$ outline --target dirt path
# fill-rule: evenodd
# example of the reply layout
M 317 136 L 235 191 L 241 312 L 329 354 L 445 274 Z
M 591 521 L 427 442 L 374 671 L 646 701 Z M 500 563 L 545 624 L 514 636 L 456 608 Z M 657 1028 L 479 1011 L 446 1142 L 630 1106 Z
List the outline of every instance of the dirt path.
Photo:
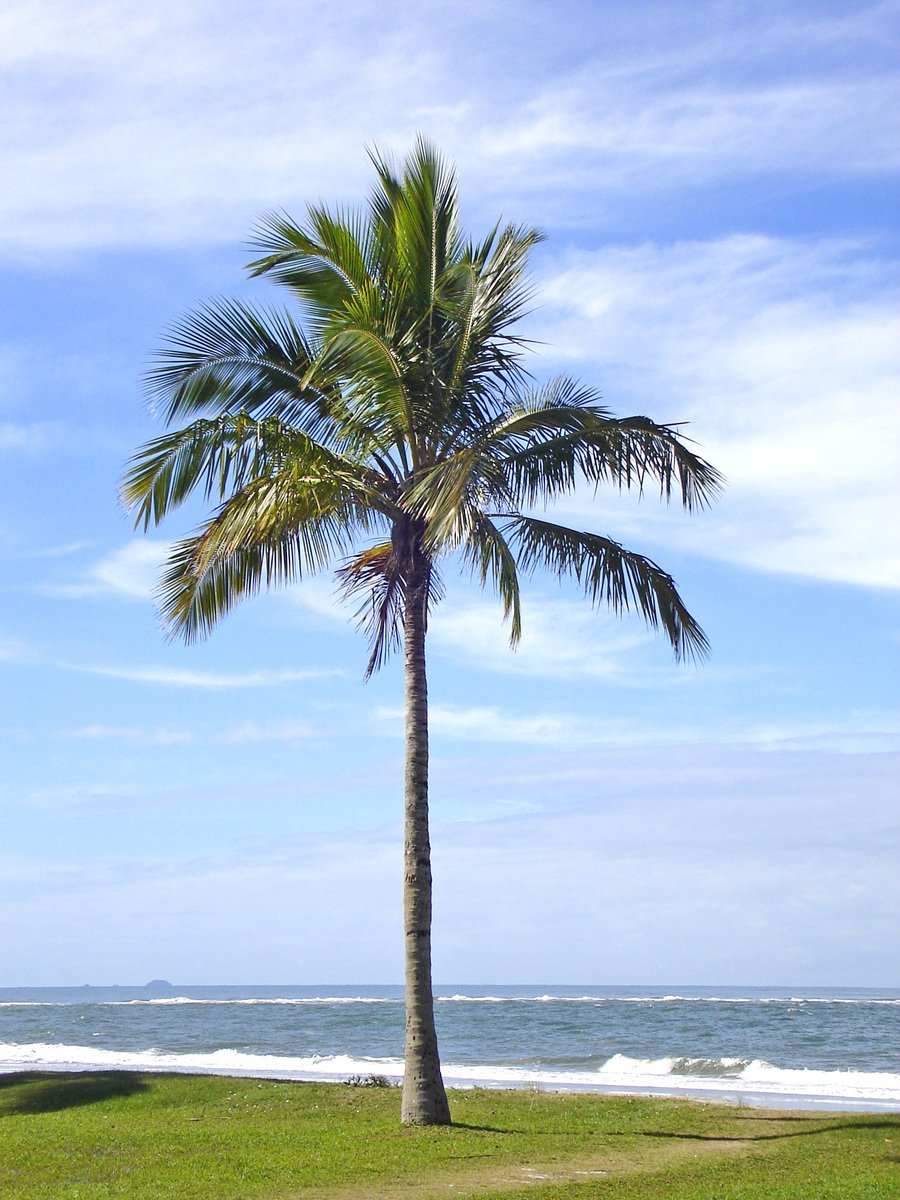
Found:
M 323 1190 L 319 1188 L 302 1189 L 283 1196 L 279 1200 L 352 1200 L 447 1200 L 448 1196 L 474 1200 L 486 1193 L 521 1190 L 531 1185 L 542 1186 L 607 1179 L 646 1171 L 650 1172 L 693 1159 L 717 1155 L 736 1155 L 748 1152 L 754 1145 L 753 1139 L 690 1139 L 674 1136 L 670 1139 L 661 1138 L 651 1146 L 643 1144 L 618 1151 L 606 1149 L 596 1155 L 568 1156 L 546 1161 L 473 1163 L 461 1160 L 457 1168 L 446 1167 L 432 1177 L 401 1180 L 388 1184 L 380 1181 L 370 1187 L 361 1181 L 351 1186 Z

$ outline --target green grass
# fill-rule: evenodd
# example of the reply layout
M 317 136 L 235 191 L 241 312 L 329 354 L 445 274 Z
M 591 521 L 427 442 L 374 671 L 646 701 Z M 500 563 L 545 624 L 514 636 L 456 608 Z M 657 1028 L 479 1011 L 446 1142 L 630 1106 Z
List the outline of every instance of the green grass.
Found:
M 603 1200 L 896 1200 L 900 1194 L 900 1116 L 855 1116 L 717 1106 L 670 1100 L 474 1090 L 452 1093 L 453 1128 L 407 1129 L 400 1127 L 398 1090 L 238 1079 L 107 1073 L 0 1075 L 0 1197 L 4 1200 L 258 1200 L 384 1198 L 478 1197 L 482 1200 Z

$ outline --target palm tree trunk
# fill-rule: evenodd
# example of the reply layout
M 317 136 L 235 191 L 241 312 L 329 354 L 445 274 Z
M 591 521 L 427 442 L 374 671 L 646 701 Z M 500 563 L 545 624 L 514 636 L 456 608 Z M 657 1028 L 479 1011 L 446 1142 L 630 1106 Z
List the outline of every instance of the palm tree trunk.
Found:
M 405 978 L 406 1016 L 405 1063 L 401 1120 L 408 1125 L 446 1125 L 452 1123 L 441 1073 L 434 1019 L 431 967 L 432 882 L 428 820 L 428 725 L 425 644 L 427 600 L 427 566 L 407 581 L 404 632 L 406 696 L 406 744 L 404 882 Z

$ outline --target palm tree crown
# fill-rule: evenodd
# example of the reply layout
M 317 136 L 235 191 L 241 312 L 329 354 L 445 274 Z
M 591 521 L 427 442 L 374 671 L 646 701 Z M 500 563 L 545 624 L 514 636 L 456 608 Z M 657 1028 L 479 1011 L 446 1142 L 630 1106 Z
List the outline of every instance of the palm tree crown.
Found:
M 253 242 L 263 254 L 250 265 L 251 274 L 268 276 L 293 294 L 303 318 L 230 300 L 208 304 L 176 325 L 147 380 L 153 399 L 175 430 L 142 446 L 129 465 L 121 493 L 146 529 L 197 490 L 216 508 L 193 535 L 174 544 L 159 594 L 168 629 L 188 640 L 206 635 L 235 602 L 265 585 L 286 584 L 333 564 L 343 593 L 353 600 L 370 644 L 369 675 L 395 647 L 404 646 L 407 684 L 407 1056 L 403 1119 L 421 1123 L 448 1121 L 430 1010 L 430 862 L 427 828 L 427 715 L 424 644 L 428 610 L 442 593 L 438 562 L 450 556 L 498 592 L 514 646 L 521 632 L 520 578 L 540 568 L 576 578 L 592 601 L 639 612 L 651 626 L 661 628 L 679 659 L 705 654 L 707 642 L 668 574 L 650 560 L 599 534 L 571 529 L 534 514 L 581 482 L 642 489 L 650 481 L 667 500 L 675 492 L 689 511 L 707 503 L 721 486 L 719 474 L 689 448 L 676 429 L 642 417 L 614 418 L 591 391 L 564 378 L 536 387 L 522 367 L 522 342 L 513 329 L 530 300 L 525 268 L 538 231 L 499 224 L 480 243 L 465 238 L 459 227 L 455 173 L 421 138 L 399 171 L 387 158 L 372 154 L 377 180 L 367 210 L 357 213 L 310 208 L 304 226 L 279 213 L 263 219 Z

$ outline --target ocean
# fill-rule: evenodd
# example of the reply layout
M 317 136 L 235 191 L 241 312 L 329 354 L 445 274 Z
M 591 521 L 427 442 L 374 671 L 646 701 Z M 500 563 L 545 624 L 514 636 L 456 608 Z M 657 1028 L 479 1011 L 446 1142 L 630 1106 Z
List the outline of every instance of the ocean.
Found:
M 677 1095 L 746 1104 L 854 1111 L 900 1111 L 900 990 L 648 987 L 457 986 L 435 988 L 436 1016 L 445 1081 L 450 1086 L 483 1086 Z M 0 1071 L 138 1069 L 333 1081 L 378 1075 L 395 1082 L 402 1076 L 404 1016 L 402 988 L 390 986 L 187 986 L 157 981 L 144 987 L 0 988 Z

